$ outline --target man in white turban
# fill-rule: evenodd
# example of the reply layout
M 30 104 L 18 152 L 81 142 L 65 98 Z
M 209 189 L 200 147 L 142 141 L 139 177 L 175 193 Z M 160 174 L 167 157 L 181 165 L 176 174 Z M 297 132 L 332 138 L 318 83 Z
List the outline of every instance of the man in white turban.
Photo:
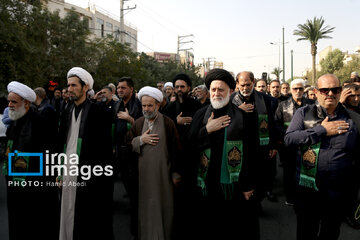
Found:
M 9 115 L 10 119 L 14 120 L 14 121 L 24 116 L 28 111 L 32 102 L 36 101 L 36 95 L 34 91 L 32 89 L 25 85 L 16 81 L 12 81 L 12 82 L 8 84 L 7 88 L 9 93 L 8 97 L 9 105 Z
M 64 161 L 64 165 L 65 169 L 71 169 L 75 167 L 87 167 L 91 170 L 96 168 L 101 170 L 96 175 L 86 176 L 85 172 L 81 171 L 76 175 L 64 171 L 59 179 L 63 181 L 62 189 L 60 221 L 60 240 L 85 239 L 112 239 L 112 222 L 111 207 L 113 186 L 112 179 L 112 166 L 111 157 L 112 153 L 111 142 L 111 126 L 105 117 L 105 112 L 96 104 L 91 102 L 87 97 L 87 93 L 93 86 L 93 79 L 87 71 L 81 68 L 75 67 L 70 70 L 67 75 L 67 82 L 69 97 L 73 102 L 61 116 L 60 133 L 60 140 L 65 146 L 65 154 L 70 158 L 77 155 L 78 161 Z M 109 169 L 109 173 L 106 176 L 104 172 L 105 167 Z
M 94 81 L 90 73 L 84 69 L 80 67 L 74 67 L 68 71 L 67 76 L 68 79 L 75 76 L 79 78 L 81 81 L 87 85 L 88 85 L 90 91 L 93 87 Z
M 153 87 L 144 87 L 139 91 L 138 96 L 142 104 L 143 116 L 136 120 L 128 136 L 127 143 L 132 146 L 132 150 L 136 153 L 138 160 L 132 159 L 133 162 L 138 162 L 138 169 L 135 169 L 138 174 L 138 190 L 133 191 L 138 193 L 137 200 L 138 205 L 136 208 L 139 213 L 134 215 L 138 217 L 138 239 L 171 239 L 173 227 L 174 201 L 174 187 L 180 182 L 180 175 L 178 170 L 179 150 L 180 145 L 177 130 L 173 121 L 169 118 L 163 115 L 158 111 L 163 95 L 161 91 Z
M 7 198 L 9 234 L 10 239 L 25 239 L 29 237 L 31 239 L 56 239 L 58 235 L 58 223 L 57 192 L 56 188 L 44 187 L 52 181 L 44 175 L 38 176 L 30 176 L 34 173 L 41 173 L 41 169 L 40 160 L 38 156 L 22 156 L 17 153 L 43 153 L 43 157 L 45 152 L 53 147 L 52 143 L 56 134 L 56 129 L 49 129 L 46 124 L 44 118 L 40 117 L 34 108 L 29 106 L 36 100 L 36 94 L 31 88 L 19 82 L 13 81 L 7 85 L 9 106 L 9 116 L 12 120 L 7 132 L 7 144 L 6 159 L 10 159 L 4 162 L 4 168 L 7 185 Z M 47 230 L 45 231 L 39 231 L 39 226 Z M 38 186 L 31 185 L 35 182 L 38 183 Z M 13 176 L 20 173 L 24 176 Z
M 166 95 L 169 103 L 171 97 L 174 92 L 174 90 L 173 83 L 171 82 L 166 82 L 164 86 L 164 90 L 166 94 Z

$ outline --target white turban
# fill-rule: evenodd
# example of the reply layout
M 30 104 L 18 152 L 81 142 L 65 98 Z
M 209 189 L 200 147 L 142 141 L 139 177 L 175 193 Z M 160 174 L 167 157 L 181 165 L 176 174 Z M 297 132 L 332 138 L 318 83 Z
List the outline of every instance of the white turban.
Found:
M 174 88 L 173 85 L 173 83 L 171 82 L 166 82 L 164 86 L 164 88 L 169 87 Z
M 73 76 L 74 75 L 81 79 L 87 86 L 88 84 L 90 91 L 93 87 L 94 81 L 90 73 L 83 69 L 84 68 L 78 67 L 73 67 L 73 68 L 69 70 L 67 74 L 67 78 L 69 78 L 69 76 Z
M 147 86 L 142 88 L 141 88 L 139 92 L 138 93 L 138 97 L 140 100 L 141 102 L 141 98 L 144 96 L 149 96 L 153 98 L 159 102 L 162 102 L 163 98 L 163 94 L 159 89 L 152 87 Z
M 290 87 L 292 88 L 293 85 L 300 84 L 304 87 L 305 85 L 305 81 L 302 79 L 293 79 L 295 80 L 291 81 Z
M 29 87 L 23 84 L 16 81 L 13 81 L 8 84 L 7 89 L 9 93 L 12 92 L 31 102 L 34 102 L 36 99 L 36 95 L 34 91 Z

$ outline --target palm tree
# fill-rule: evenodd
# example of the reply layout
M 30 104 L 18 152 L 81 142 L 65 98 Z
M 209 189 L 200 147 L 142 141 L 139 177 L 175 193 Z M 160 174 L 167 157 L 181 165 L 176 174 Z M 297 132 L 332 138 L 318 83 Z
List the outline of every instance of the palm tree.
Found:
M 279 80 L 280 76 L 280 74 L 284 71 L 282 70 L 278 67 L 275 67 L 271 73 L 272 74 L 276 75 L 276 79 Z
M 294 30 L 294 35 L 300 36 L 301 37 L 296 40 L 298 41 L 305 40 L 309 40 L 311 44 L 312 66 L 313 83 L 315 82 L 316 76 L 315 58 L 317 53 L 317 44 L 319 39 L 333 38 L 329 36 L 326 34 L 332 33 L 335 28 L 336 27 L 324 26 L 324 24 L 325 20 L 321 17 L 320 18 L 314 17 L 314 19 L 312 20 L 307 20 L 306 24 L 301 24 L 297 25 L 298 29 Z

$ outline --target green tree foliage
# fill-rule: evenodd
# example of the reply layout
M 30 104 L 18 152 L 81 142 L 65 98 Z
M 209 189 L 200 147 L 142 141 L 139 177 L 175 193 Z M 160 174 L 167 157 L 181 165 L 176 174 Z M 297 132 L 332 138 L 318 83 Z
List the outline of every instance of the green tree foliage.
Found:
M 340 69 L 336 70 L 334 73 L 339 79 L 342 84 L 345 80 L 351 79 L 350 78 L 351 72 L 358 71 L 356 72 L 360 72 L 360 57 L 353 57 L 353 59 L 346 64 Z
M 293 34 L 300 37 L 296 40 L 299 41 L 306 40 L 310 41 L 311 45 L 312 65 L 312 82 L 315 82 L 316 78 L 316 67 L 315 60 L 317 52 L 317 44 L 320 39 L 323 39 L 332 38 L 326 34 L 332 33 L 335 28 L 336 27 L 324 26 L 324 24 L 325 20 L 321 17 L 320 18 L 314 17 L 314 19 L 312 20 L 307 20 L 305 24 L 301 24 L 297 25 L 298 29 L 294 30 Z
M 58 11 L 53 13 L 43 8 L 40 0 L 27 1 L 1 0 L 0 5 L 0 89 L 6 89 L 6 85 L 11 81 L 20 81 L 33 88 L 47 84 L 49 80 L 55 80 L 62 86 L 66 86 L 66 74 L 69 69 L 75 66 L 83 67 L 91 73 L 95 80 L 94 88 L 98 89 L 111 82 L 116 83 L 116 80 L 124 76 L 131 76 L 134 80 L 136 90 L 146 85 L 156 86 L 157 81 L 171 81 L 175 75 L 181 72 L 189 74 L 195 85 L 203 83 L 198 75 L 199 67 L 178 64 L 177 62 L 159 63 L 153 58 L 143 53 L 133 53 L 129 46 L 118 43 L 110 36 L 103 39 L 91 40 L 88 19 L 81 19 L 77 13 L 70 11 L 65 18 L 60 18 Z
M 280 78 L 280 74 L 284 71 L 280 69 L 282 68 L 275 67 L 271 73 L 272 74 L 274 74 L 275 75 L 277 80 L 281 79 Z
M 334 49 L 336 50 L 331 51 L 326 57 L 320 61 L 321 71 L 320 70 L 320 75 L 327 73 L 331 73 L 332 74 L 336 71 L 341 69 L 344 65 L 343 61 L 344 59 L 344 54 L 338 49 Z

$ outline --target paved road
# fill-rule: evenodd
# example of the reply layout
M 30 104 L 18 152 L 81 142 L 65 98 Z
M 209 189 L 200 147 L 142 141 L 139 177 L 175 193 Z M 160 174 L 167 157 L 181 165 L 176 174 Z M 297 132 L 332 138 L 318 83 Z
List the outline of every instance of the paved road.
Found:
M 272 203 L 266 200 L 263 201 L 264 214 L 260 217 L 261 235 L 261 240 L 288 240 L 295 239 L 295 216 L 292 208 L 283 205 L 284 198 L 281 186 L 281 171 L 279 171 L 279 175 L 276 183 L 274 192 L 278 194 L 279 198 L 279 203 Z M 125 191 L 121 182 L 116 182 L 115 188 L 116 190 L 114 196 L 114 232 L 116 240 L 132 240 L 132 238 L 129 229 L 129 198 L 124 197 Z M 0 240 L 8 240 L 7 225 L 6 196 L 4 177 L 1 173 L 0 176 Z M 360 240 L 360 230 L 353 230 L 344 223 L 341 230 L 340 240 Z

